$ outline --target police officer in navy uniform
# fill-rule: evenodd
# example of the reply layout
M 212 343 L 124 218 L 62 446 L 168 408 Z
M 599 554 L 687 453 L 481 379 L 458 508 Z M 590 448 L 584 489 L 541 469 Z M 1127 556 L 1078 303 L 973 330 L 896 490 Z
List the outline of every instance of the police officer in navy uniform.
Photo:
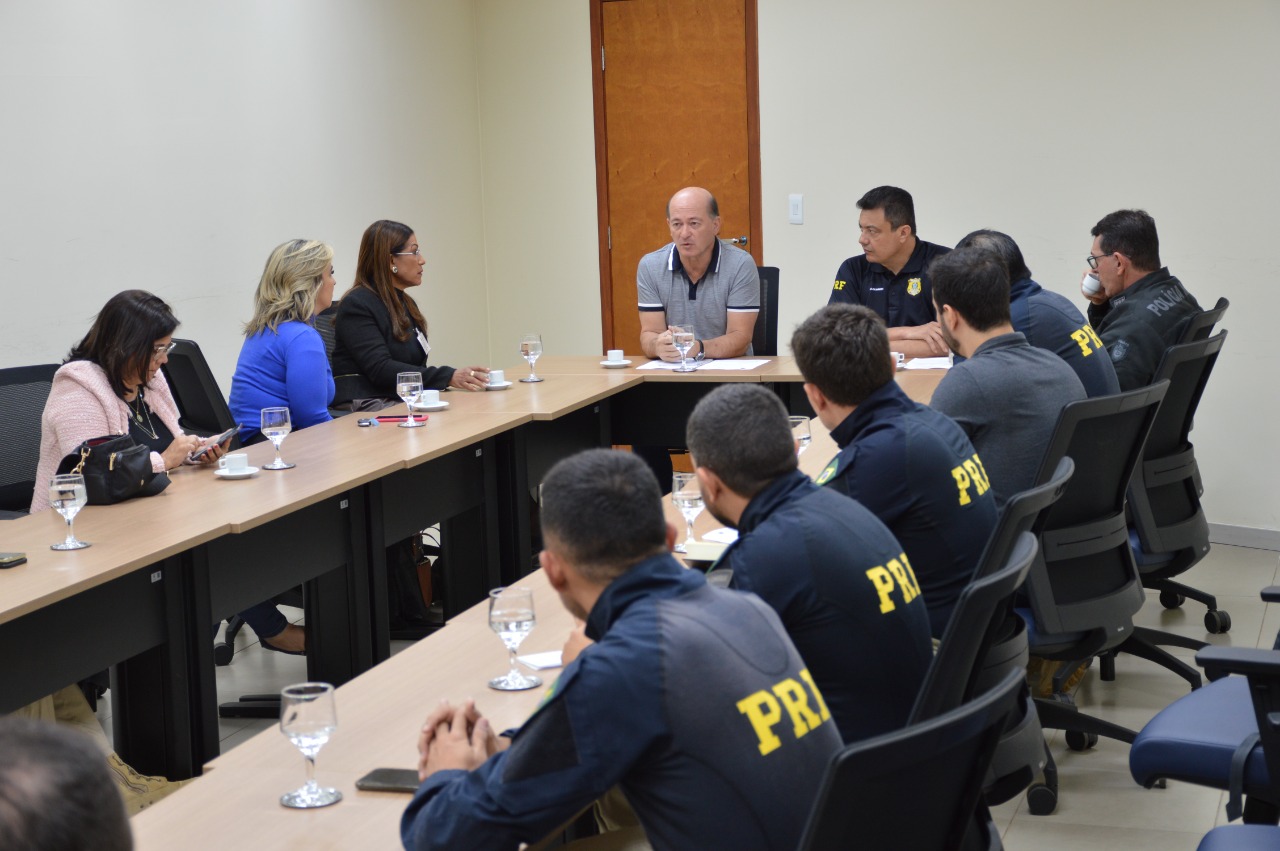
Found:
M 958 596 L 971 577 L 996 521 L 996 506 L 982 462 L 967 436 L 951 418 L 909 399 L 894 380 L 895 370 L 883 321 L 867 307 L 838 304 L 826 306 L 805 320 L 795 331 L 791 343 L 809 401 L 841 450 L 817 480 L 856 499 L 883 521 L 903 547 L 921 587 L 935 637 L 941 637 Z
M 644 463 L 628 452 L 592 449 L 559 462 L 541 486 L 542 568 L 568 610 L 586 621 L 585 636 L 595 641 L 567 665 L 535 713 L 510 739 L 497 736 L 471 702 L 458 707 L 443 705 L 428 716 L 419 740 L 421 784 L 402 819 L 402 839 L 407 849 L 494 849 L 542 839 L 613 787 L 620 786 L 653 849 L 738 848 L 789 850 L 797 846 L 829 759 L 840 747 L 839 735 L 819 691 L 773 610 L 754 596 L 711 586 L 700 572 L 687 570 L 669 554 L 677 531 L 666 522 L 657 483 Z
M 1010 275 L 1010 313 L 1014 330 L 1023 334 L 1031 345 L 1054 352 L 1075 371 L 1090 398 L 1120 393 L 1120 389 L 1114 366 L 1094 328 L 1070 301 L 1057 293 L 1045 290 L 1033 279 L 1017 244 L 1010 236 L 998 231 L 984 229 L 967 234 L 957 245 L 957 249 L 973 247 L 988 251 L 1000 259 Z
M 758 384 L 725 384 L 700 400 L 687 422 L 687 439 L 707 510 L 719 521 L 739 531 L 739 537 L 716 563 L 714 574 L 727 570 L 731 587 L 756 593 L 777 612 L 819 687 L 846 744 L 903 727 L 906 722 L 933 655 L 927 611 L 908 558 L 885 525 L 857 501 L 817 485 L 797 467 L 796 447 L 785 409 L 777 396 Z
M 948 350 L 936 322 L 927 270 L 929 262 L 951 249 L 918 239 L 912 196 L 905 190 L 891 186 L 881 186 L 867 192 L 857 203 L 859 210 L 859 242 L 865 254 L 844 260 L 837 273 L 828 304 L 845 303 L 863 305 L 875 311 L 887 323 L 891 350 L 903 353 L 908 358 L 946 355 Z

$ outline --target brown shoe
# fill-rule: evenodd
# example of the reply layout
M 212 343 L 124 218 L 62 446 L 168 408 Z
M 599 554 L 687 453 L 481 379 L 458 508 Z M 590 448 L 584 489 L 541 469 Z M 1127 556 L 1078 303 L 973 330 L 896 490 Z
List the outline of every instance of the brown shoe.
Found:
M 260 637 L 261 643 L 264 649 L 291 655 L 305 655 L 306 649 L 305 630 L 297 625 L 289 624 L 279 633 L 268 638 Z
M 107 757 L 109 769 L 122 795 L 129 816 L 135 815 L 143 809 L 166 797 L 183 786 L 191 782 L 190 780 L 171 781 L 163 777 L 142 775 L 122 760 L 118 754 L 113 751 Z

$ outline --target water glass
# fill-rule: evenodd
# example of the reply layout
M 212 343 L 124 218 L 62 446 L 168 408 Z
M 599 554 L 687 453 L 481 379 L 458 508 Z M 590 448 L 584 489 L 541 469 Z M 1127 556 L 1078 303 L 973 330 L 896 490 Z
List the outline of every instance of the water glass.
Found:
M 696 473 L 684 472 L 675 472 L 673 476 L 672 497 L 673 503 L 685 519 L 687 527 L 686 540 L 673 548 L 676 553 L 687 553 L 689 544 L 695 542 L 693 527 L 694 520 L 704 508 L 704 503 Z
M 260 430 L 272 443 L 275 449 L 275 458 L 273 462 L 262 466 L 265 470 L 281 470 L 295 468 L 296 464 L 284 462 L 281 456 L 280 448 L 283 441 L 291 431 L 291 421 L 289 407 L 270 407 L 261 410 L 260 419 Z
M 413 406 L 422 392 L 423 388 L 422 375 L 418 372 L 403 372 L 397 374 L 396 385 L 397 395 L 406 403 L 408 416 L 407 421 L 400 424 L 401 428 L 413 428 L 425 426 L 425 421 L 415 421 L 413 413 Z
M 337 722 L 333 686 L 327 683 L 309 682 L 285 687 L 281 692 L 280 728 L 283 734 L 300 750 L 306 760 L 307 778 L 305 785 L 280 797 L 281 805 L 292 808 L 315 808 L 328 806 L 342 800 L 341 792 L 333 788 L 319 787 L 315 780 L 315 760 L 319 751 L 336 730 Z
M 78 550 L 91 545 L 76 539 L 73 532 L 73 520 L 77 513 L 87 502 L 87 492 L 83 476 L 78 474 L 53 475 L 50 484 L 49 497 L 50 503 L 66 521 L 68 535 L 62 543 L 51 545 L 51 549 L 58 551 Z
M 535 383 L 545 380 L 535 375 L 534 364 L 542 352 L 542 342 L 539 334 L 533 333 L 522 336 L 520 344 L 520 355 L 530 364 L 530 376 L 519 380 L 525 383 Z
M 509 670 L 506 675 L 489 680 L 488 686 L 497 690 L 512 691 L 531 689 L 542 685 L 541 679 L 535 676 L 526 676 L 517 667 L 516 655 L 518 647 L 536 625 L 532 592 L 529 588 L 512 586 L 494 589 L 489 594 L 489 626 L 501 638 L 509 653 Z

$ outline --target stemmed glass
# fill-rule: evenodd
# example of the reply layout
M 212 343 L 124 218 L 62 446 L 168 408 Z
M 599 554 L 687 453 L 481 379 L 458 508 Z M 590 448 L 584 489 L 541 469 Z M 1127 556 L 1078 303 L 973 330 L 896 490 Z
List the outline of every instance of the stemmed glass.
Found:
M 261 410 L 260 431 L 271 441 L 275 448 L 275 460 L 271 463 L 263 465 L 263 469 L 270 470 L 281 470 L 294 468 L 297 464 L 284 462 L 280 453 L 281 444 L 291 431 L 291 423 L 289 407 L 270 407 Z
M 693 527 L 694 520 L 704 508 L 704 503 L 696 473 L 675 472 L 673 476 L 672 499 L 673 503 L 681 513 L 686 521 L 687 527 L 686 540 L 672 548 L 679 553 L 687 553 L 688 545 L 695 542 Z
M 489 594 L 489 622 L 491 629 L 499 635 L 508 650 L 510 669 L 506 675 L 492 679 L 488 684 L 493 689 L 511 691 L 531 689 L 542 685 L 541 679 L 535 676 L 526 676 L 517 667 L 516 656 L 518 647 L 535 626 L 535 616 L 532 592 L 529 588 L 512 586 L 493 589 Z
M 530 376 L 519 380 L 525 383 L 536 383 L 545 380 L 535 375 L 534 364 L 542 352 L 542 342 L 539 334 L 527 334 L 521 337 L 520 348 L 520 354 L 530 365 Z
M 280 727 L 285 736 L 303 753 L 307 768 L 307 780 L 305 785 L 280 797 L 281 805 L 292 808 L 316 808 L 330 805 L 342 800 L 342 793 L 334 788 L 319 787 L 315 780 L 315 759 L 320 749 L 330 738 L 337 726 L 333 686 L 327 683 L 307 682 L 282 688 Z
M 73 535 L 73 519 L 79 511 L 87 502 L 87 493 L 83 476 L 78 474 L 53 475 L 50 484 L 49 498 L 51 504 L 65 520 L 67 525 L 67 536 L 64 542 L 51 545 L 51 549 L 59 551 L 75 550 L 89 547 L 89 543 L 80 541 Z
M 696 368 L 687 364 L 686 357 L 688 352 L 692 347 L 695 340 L 695 331 L 693 325 L 671 325 L 673 344 L 681 354 L 681 365 L 673 371 L 680 372 L 694 372 Z
M 406 422 L 400 423 L 400 427 L 413 428 L 425 426 L 425 422 L 415 420 L 413 416 L 413 404 L 421 394 L 423 388 L 421 372 L 403 372 L 397 374 L 396 384 L 397 394 L 406 404 L 408 409 L 408 418 Z
M 788 418 L 791 430 L 797 446 L 797 457 L 808 447 L 811 442 L 811 437 L 810 418 L 805 416 L 789 416 Z

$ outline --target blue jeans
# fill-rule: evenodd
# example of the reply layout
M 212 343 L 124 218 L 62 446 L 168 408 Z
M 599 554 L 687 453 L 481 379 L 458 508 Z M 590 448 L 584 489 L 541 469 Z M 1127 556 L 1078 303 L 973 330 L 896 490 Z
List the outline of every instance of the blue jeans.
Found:
M 253 606 L 239 613 L 240 617 L 244 620 L 260 639 L 268 639 L 281 633 L 288 626 L 288 621 L 275 604 L 268 601 Z

